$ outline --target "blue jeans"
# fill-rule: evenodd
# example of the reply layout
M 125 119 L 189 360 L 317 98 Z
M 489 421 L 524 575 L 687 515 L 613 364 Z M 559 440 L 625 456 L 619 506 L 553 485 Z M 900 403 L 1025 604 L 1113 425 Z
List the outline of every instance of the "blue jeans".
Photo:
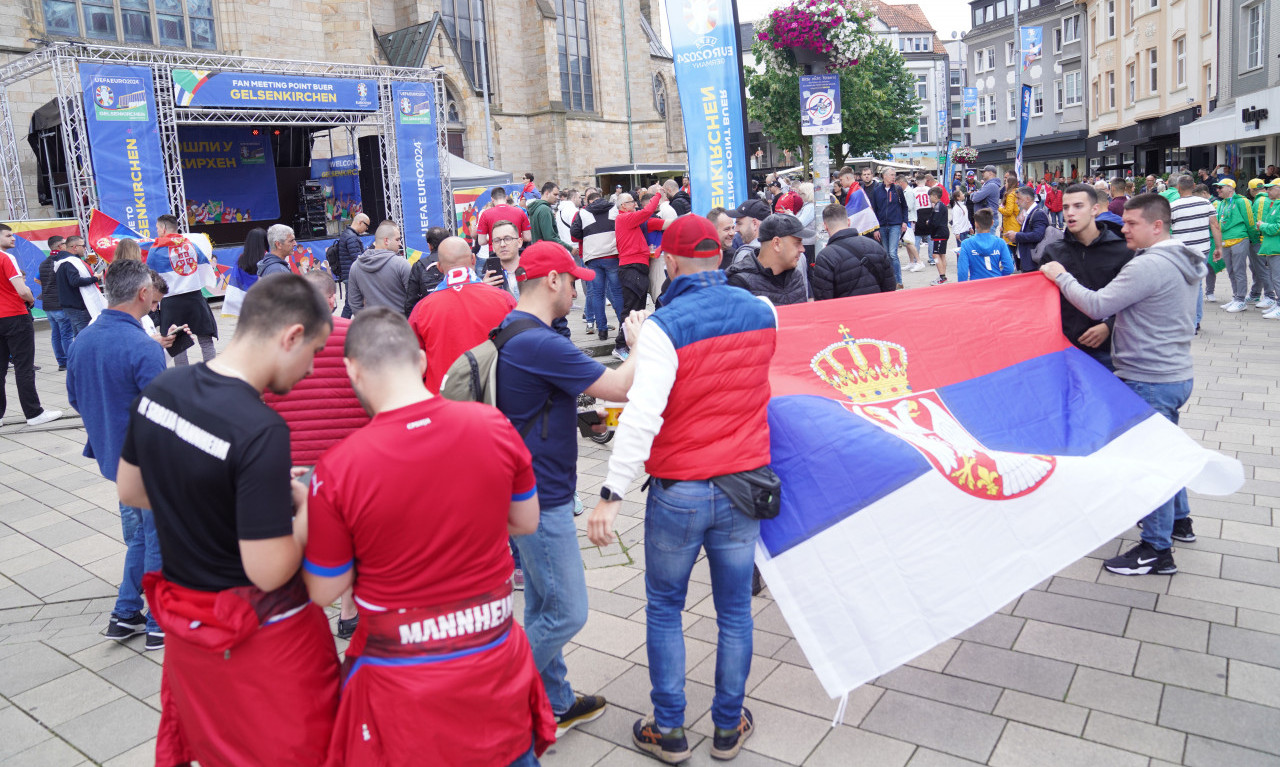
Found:
M 1171 536 L 1174 520 L 1188 517 L 1190 513 L 1186 489 L 1182 488 L 1170 499 L 1143 518 L 1141 539 L 1158 550 L 1170 549 L 1172 542 Z M 1179 418 L 1179 408 L 1188 401 L 1193 385 L 1193 378 L 1184 381 L 1167 383 L 1149 383 L 1125 380 L 1124 383 L 1162 415 L 1177 425 Z
M 882 244 L 888 253 L 895 280 L 898 284 L 902 283 L 901 263 L 898 254 L 898 250 L 902 234 L 901 224 L 881 228 Z
M 128 506 L 121 503 L 119 507 L 124 541 L 127 547 L 122 578 L 116 603 L 112 613 L 115 617 L 126 617 L 141 611 L 143 606 L 142 591 L 142 578 L 144 573 L 161 570 L 162 563 L 161 553 L 152 510 Z M 161 632 L 160 628 L 151 611 L 147 611 L 147 632 Z
M 1196 326 L 1198 330 L 1201 323 L 1203 316 L 1205 296 L 1206 292 L 1203 284 L 1198 288 L 1196 308 Z M 1212 274 L 1212 269 L 1210 268 L 1207 270 Z
M 592 316 L 596 323 L 597 330 L 608 328 L 606 302 L 606 297 L 613 306 L 618 320 L 616 327 L 621 331 L 622 325 L 623 296 L 619 276 L 619 260 L 615 256 L 592 259 L 587 265 L 594 270 L 596 277 L 594 281 L 594 293 L 590 298 L 592 302 Z
M 755 546 L 759 536 L 759 522 L 733 509 L 725 495 L 709 481 L 676 482 L 667 487 L 656 478 L 650 486 L 645 521 L 646 638 L 652 688 L 651 697 L 658 726 L 672 728 L 684 726 L 686 700 L 684 691 L 686 660 L 681 615 L 685 602 L 691 570 L 701 550 L 705 547 L 710 568 L 718 634 L 712 719 L 716 727 L 726 729 L 738 727 L 752 655 L 751 588 Z
M 52 348 L 58 365 L 65 366 L 67 362 L 67 354 L 74 336 L 71 332 L 71 326 L 66 319 L 61 310 L 44 310 L 50 323 Z
M 87 310 L 75 308 L 62 308 L 63 321 L 69 325 L 71 329 L 68 335 L 73 339 L 91 322 L 91 315 Z M 65 351 L 69 353 L 71 344 L 67 343 L 64 347 Z M 67 336 L 64 334 L 64 343 Z
M 506 767 L 536 767 L 540 764 L 535 754 L 535 747 L 531 745 L 529 749 L 514 760 Z
M 525 630 L 531 646 L 536 667 L 539 671 L 553 711 L 561 715 L 575 703 L 574 691 L 566 678 L 567 671 L 562 649 L 585 625 L 588 615 L 587 592 L 584 567 L 579 548 L 572 501 L 563 505 L 542 508 L 538 528 L 533 534 L 515 537 L 525 578 Z

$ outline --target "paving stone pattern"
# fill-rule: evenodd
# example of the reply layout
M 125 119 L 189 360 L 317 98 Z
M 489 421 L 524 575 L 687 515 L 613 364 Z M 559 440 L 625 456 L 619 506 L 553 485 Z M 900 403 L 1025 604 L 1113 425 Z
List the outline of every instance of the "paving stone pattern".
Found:
M 1101 560 L 1137 540 L 1135 530 L 1091 553 L 966 632 L 851 694 L 843 725 L 831 727 L 836 704 L 826 697 L 767 591 L 754 600 L 755 656 L 746 691 L 758 728 L 737 761 L 738 765 L 873 765 L 880 767 L 963 765 L 1280 765 L 1280 345 L 1280 323 L 1263 321 L 1255 311 L 1229 315 L 1207 304 L 1203 332 L 1195 341 L 1196 386 L 1181 425 L 1195 440 L 1243 461 L 1248 482 L 1229 498 L 1191 498 L 1199 542 L 1177 545 L 1178 575 L 1123 578 L 1102 571 Z M 143 653 L 140 638 L 120 645 L 100 637 L 113 604 L 124 553 L 114 488 L 81 453 L 85 435 L 76 418 L 29 430 L 12 412 L 0 428 L 0 765 L 152 765 L 163 652 Z M 601 550 L 581 536 L 591 608 L 588 624 L 565 653 L 571 680 L 580 691 L 607 695 L 612 704 L 604 717 L 567 734 L 541 761 L 551 766 L 654 764 L 631 745 L 631 724 L 650 709 L 644 619 L 642 494 L 634 492 L 617 522 L 621 543 Z M 696 765 L 708 765 L 716 625 L 706 562 L 695 566 L 685 616 L 688 655 L 687 724 Z M 56 372 L 45 327 L 37 332 L 39 388 L 46 406 L 67 407 L 62 373 Z M 610 448 L 581 441 L 578 484 L 589 506 L 606 472 Z M 931 273 L 906 273 L 908 287 L 923 289 Z M 585 339 L 578 314 L 573 315 L 575 338 Z M 224 342 L 235 322 L 221 320 Z M 9 376 L 9 401 L 16 410 L 16 392 Z

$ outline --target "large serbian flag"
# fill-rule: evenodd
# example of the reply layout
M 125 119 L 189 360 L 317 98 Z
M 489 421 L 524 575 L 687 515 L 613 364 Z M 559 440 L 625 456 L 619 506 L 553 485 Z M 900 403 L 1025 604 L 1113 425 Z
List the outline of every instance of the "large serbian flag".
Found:
M 849 192 L 845 206 L 853 228 L 864 234 L 871 232 L 879 227 L 879 222 L 872 208 L 866 191 L 855 181 Z
M 148 266 L 158 272 L 168 284 L 170 295 L 182 294 L 215 287 L 217 282 L 216 271 L 211 260 L 212 250 L 207 235 L 164 234 L 156 239 L 147 257 Z
M 1059 291 L 1037 273 L 928 289 L 782 307 L 769 410 L 773 467 L 782 479 L 782 513 L 762 524 L 757 563 L 795 636 L 828 693 L 837 698 L 976 624 L 1030 588 L 1120 534 L 1185 485 L 1201 493 L 1228 494 L 1240 488 L 1244 475 L 1238 462 L 1202 448 L 1150 407 L 1104 367 L 1069 344 L 1060 331 Z

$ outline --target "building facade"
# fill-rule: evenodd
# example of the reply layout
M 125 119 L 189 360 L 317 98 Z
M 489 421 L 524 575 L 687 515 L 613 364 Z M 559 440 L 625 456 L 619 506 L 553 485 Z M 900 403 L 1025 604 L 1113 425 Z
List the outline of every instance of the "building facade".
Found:
M 1264 0 L 1222 0 L 1212 0 L 1220 32 L 1218 50 L 1204 51 L 1205 67 L 1215 62 L 1221 75 L 1216 93 L 1206 93 L 1205 101 L 1212 109 L 1199 119 L 1181 128 L 1181 141 L 1188 149 L 1191 169 L 1210 168 L 1217 164 L 1227 164 L 1244 179 L 1256 177 L 1269 165 L 1280 164 L 1280 20 L 1275 3 Z M 1208 77 L 1208 91 L 1214 81 Z
M 83 0 L 11 0 L 0 5 L 0 63 L 32 51 L 40 40 L 83 40 L 87 42 L 216 52 L 222 54 L 336 63 L 387 64 L 441 69 L 446 85 L 449 151 L 480 165 L 489 166 L 482 92 L 489 89 L 494 167 L 520 176 L 525 170 L 567 186 L 583 186 L 593 179 L 596 168 L 628 162 L 675 164 L 686 163 L 683 129 L 671 55 L 658 36 L 660 4 L 649 0 L 623 0 L 625 19 L 616 0 L 541 0 L 503 5 L 489 0 Z M 56 109 L 36 115 L 54 92 L 51 72 L 9 88 L 9 105 L 18 137 L 32 124 L 32 140 L 19 142 L 24 180 L 48 176 L 55 187 L 59 169 L 38 158 L 37 126 L 57 120 Z M 37 194 L 37 183 L 27 183 L 31 217 L 63 215 L 55 194 Z M 337 131 L 335 154 L 356 152 L 345 144 L 345 131 Z M 327 143 L 315 141 L 317 157 L 329 152 Z
M 872 0 L 871 7 L 875 16 L 871 21 L 871 29 L 877 35 L 887 39 L 903 56 L 907 68 L 914 78 L 919 107 L 916 130 L 907 141 L 891 148 L 891 159 L 930 169 L 939 169 L 939 156 L 945 149 L 949 130 L 950 80 L 947 52 L 919 5 L 911 4 L 890 4 L 877 0 Z
M 1088 64 L 1091 114 L 1088 154 L 1089 169 L 1108 175 L 1166 174 L 1194 164 L 1179 130 L 1209 110 L 1217 80 L 1217 49 L 1228 49 L 1231 41 L 1219 41 L 1215 0 L 1086 0 L 1087 28 L 1090 41 Z
M 993 164 L 1005 169 L 1013 169 L 1020 123 L 1020 94 L 1023 83 L 1032 87 L 1031 114 L 1023 146 L 1024 180 L 1042 178 L 1046 173 L 1070 179 L 1084 172 L 1088 118 L 1085 100 L 1086 46 L 1083 11 L 1071 0 L 971 0 L 973 28 L 963 37 L 967 50 L 966 85 L 977 89 L 977 110 L 968 120 L 972 148 L 978 149 L 977 167 Z M 1041 28 L 1042 49 L 1040 59 L 1024 63 L 1014 25 L 1014 3 L 1020 1 L 1018 26 Z

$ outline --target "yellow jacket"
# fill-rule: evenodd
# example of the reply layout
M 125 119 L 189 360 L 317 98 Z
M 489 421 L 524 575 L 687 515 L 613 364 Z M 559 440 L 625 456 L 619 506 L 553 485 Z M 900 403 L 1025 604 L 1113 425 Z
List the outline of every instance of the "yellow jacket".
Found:
M 1017 201 L 1017 191 L 1006 194 L 1002 206 L 998 209 L 1002 216 L 1002 233 L 1020 232 L 1021 228 L 1018 218 L 1020 211 Z

